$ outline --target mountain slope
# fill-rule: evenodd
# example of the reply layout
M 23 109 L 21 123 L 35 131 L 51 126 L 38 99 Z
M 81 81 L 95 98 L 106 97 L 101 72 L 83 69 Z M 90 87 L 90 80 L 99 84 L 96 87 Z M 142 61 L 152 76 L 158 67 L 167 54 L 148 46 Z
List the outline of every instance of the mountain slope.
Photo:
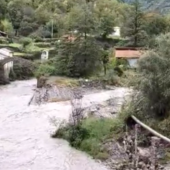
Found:
M 139 0 L 139 1 L 145 10 L 149 10 L 153 11 L 154 10 L 158 11 L 162 13 L 170 13 L 170 0 Z M 135 1 L 133 0 L 122 0 L 122 2 L 130 3 Z

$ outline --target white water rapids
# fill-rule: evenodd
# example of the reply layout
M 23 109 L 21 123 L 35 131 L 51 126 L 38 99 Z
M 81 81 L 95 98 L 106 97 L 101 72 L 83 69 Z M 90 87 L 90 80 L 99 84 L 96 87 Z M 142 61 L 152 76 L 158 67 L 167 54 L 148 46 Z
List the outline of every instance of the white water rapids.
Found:
M 69 103 L 70 102 L 50 103 L 39 106 L 32 105 L 30 106 L 27 105 L 33 93 L 33 89 L 35 88 L 36 80 L 29 80 L 27 81 L 18 81 L 14 82 L 9 85 L 0 87 L 0 170 L 108 170 L 107 168 L 100 164 L 96 162 L 84 153 L 78 151 L 70 147 L 67 142 L 62 140 L 56 139 L 52 139 L 50 136 L 51 132 L 53 132 L 55 127 L 50 123 L 49 118 L 54 116 L 63 119 L 68 119 L 71 107 Z M 93 103 L 99 103 L 108 99 L 113 96 L 118 97 L 123 97 L 126 93 L 126 89 L 120 88 L 114 90 L 93 94 L 86 95 L 83 99 L 83 106 L 89 106 Z

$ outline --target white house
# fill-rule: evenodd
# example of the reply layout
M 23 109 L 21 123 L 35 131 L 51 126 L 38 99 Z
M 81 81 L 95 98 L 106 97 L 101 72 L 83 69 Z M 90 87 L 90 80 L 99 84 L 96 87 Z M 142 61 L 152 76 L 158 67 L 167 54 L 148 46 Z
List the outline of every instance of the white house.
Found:
M 121 36 L 121 32 L 120 27 L 116 26 L 118 27 L 114 27 L 114 32 L 108 36 L 112 37 L 120 37 Z
M 13 57 L 12 51 L 6 48 L 1 48 L 0 51 L 0 60 L 2 60 L 9 57 Z M 4 65 L 5 75 L 5 76 L 8 80 L 9 76 L 11 69 L 13 69 L 13 62 L 12 61 L 7 63 Z
M 43 61 L 44 61 L 48 60 L 49 56 L 49 51 L 48 50 L 44 50 L 43 52 L 42 50 L 41 59 Z
M 114 27 L 114 31 L 116 31 L 112 34 L 115 36 L 116 36 L 120 37 L 121 35 L 120 31 L 120 27 Z

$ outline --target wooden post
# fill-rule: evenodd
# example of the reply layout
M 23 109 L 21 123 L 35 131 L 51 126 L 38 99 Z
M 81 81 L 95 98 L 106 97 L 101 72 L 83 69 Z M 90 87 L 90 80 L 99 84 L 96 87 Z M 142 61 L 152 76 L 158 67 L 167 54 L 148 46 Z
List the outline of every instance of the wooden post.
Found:
M 157 170 L 158 166 L 157 152 L 160 141 L 160 139 L 159 138 L 154 136 L 155 137 L 151 137 L 151 170 Z
M 138 124 L 136 124 L 135 127 L 135 133 L 134 146 L 135 150 L 134 154 L 134 158 L 135 166 L 134 164 L 136 170 L 138 167 L 138 163 L 139 157 L 137 148 L 138 146 Z

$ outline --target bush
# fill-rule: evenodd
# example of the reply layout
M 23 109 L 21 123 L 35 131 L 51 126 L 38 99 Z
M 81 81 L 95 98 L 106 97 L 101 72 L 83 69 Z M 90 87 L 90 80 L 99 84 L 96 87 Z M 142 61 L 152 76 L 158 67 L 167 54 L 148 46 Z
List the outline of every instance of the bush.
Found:
M 44 63 L 40 64 L 35 72 L 35 76 L 38 77 L 45 75 L 48 76 L 56 74 L 55 73 L 55 67 L 52 67 L 54 66 L 47 64 L 49 63 Z
M 169 116 L 170 106 L 170 89 L 169 91 L 170 83 L 169 79 L 170 77 L 170 68 L 170 57 L 169 55 L 170 51 L 169 47 L 170 43 L 169 38 L 170 40 L 170 33 L 167 33 L 169 34 L 159 36 L 156 41 L 157 47 L 156 45 L 155 49 L 144 54 L 144 57 L 142 57 L 138 64 L 139 66 L 137 70 L 138 81 L 137 81 L 136 85 L 136 89 L 140 91 L 139 97 L 145 99 L 142 101 L 146 103 L 141 103 L 142 110 L 146 113 L 144 114 L 150 114 L 151 117 L 155 117 L 164 118 L 168 116 Z M 143 108 L 142 105 L 146 107 Z
M 51 32 L 47 30 L 46 30 L 42 32 L 42 37 L 47 38 L 51 38 Z
M 5 38 L 0 38 L 0 44 L 7 44 L 8 42 L 9 41 Z
M 134 76 L 135 81 L 133 81 L 134 87 L 134 93 L 132 97 L 132 101 L 130 103 L 129 107 L 125 108 L 125 113 L 132 114 L 136 115 L 136 117 L 151 127 L 164 134 L 170 136 L 169 130 L 170 118 L 169 120 L 170 114 L 170 66 L 170 47 L 169 49 L 170 41 L 170 33 L 167 34 L 162 35 L 157 38 L 155 44 L 157 45 L 151 50 L 146 52 L 141 58 L 138 63 L 138 69 L 137 67 L 135 78 Z
M 106 150 L 102 150 L 101 147 L 103 144 L 104 140 L 115 138 L 115 139 L 119 138 L 124 126 L 123 121 L 120 119 L 111 119 L 105 118 L 101 119 L 93 118 L 88 118 L 84 120 L 83 120 L 81 124 L 75 127 L 73 126 L 68 126 L 58 130 L 57 134 L 56 132 L 56 137 L 64 138 L 65 139 L 69 141 L 71 146 L 72 146 L 86 152 L 95 158 L 100 159 L 107 159 L 109 155 Z
M 27 37 L 23 37 L 25 38 L 22 38 L 19 40 L 21 44 L 22 44 L 24 48 L 30 44 L 32 43 L 32 39 Z
M 8 34 L 12 32 L 13 31 L 13 27 L 11 22 L 10 22 L 6 19 L 2 20 L 1 22 L 3 29 L 3 31 L 7 32 Z
M 21 27 L 19 31 L 20 33 L 20 35 L 25 36 L 27 36 L 33 32 L 33 28 L 31 26 L 27 25 L 28 26 Z
M 30 78 L 34 76 L 34 67 L 33 65 L 31 66 L 26 65 L 19 62 L 20 61 L 15 61 L 13 67 L 13 71 L 10 72 L 10 79 L 13 80 L 25 80 Z
M 42 42 L 43 41 L 43 37 L 42 39 L 41 36 L 36 33 L 38 32 L 35 32 L 31 34 L 28 36 L 36 42 Z

